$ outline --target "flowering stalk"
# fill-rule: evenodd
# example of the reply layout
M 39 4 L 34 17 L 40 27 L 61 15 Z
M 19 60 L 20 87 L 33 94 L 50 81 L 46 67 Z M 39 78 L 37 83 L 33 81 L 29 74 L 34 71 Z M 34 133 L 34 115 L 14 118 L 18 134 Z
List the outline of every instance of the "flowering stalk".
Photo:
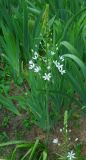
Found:
M 47 141 L 48 143 L 48 139 L 50 127 L 49 118 L 49 114 L 48 101 L 48 82 L 46 82 L 46 94 L 45 103 L 46 107 L 45 105 L 46 109 L 46 114 L 47 118 L 46 116 L 46 122 L 47 134 Z
M 64 146 L 65 150 L 65 153 L 69 152 L 68 151 L 68 111 L 65 111 L 64 116 L 64 142 L 65 148 Z
M 45 99 L 46 103 L 46 112 L 47 118 L 46 116 L 47 120 L 46 118 L 47 122 L 46 120 L 47 133 L 47 143 L 48 145 L 48 140 L 50 127 L 49 117 L 49 113 L 48 102 L 48 82 L 46 82 L 46 101 Z M 47 40 L 46 43 L 46 53 L 48 53 L 48 49 Z M 47 65 L 48 63 L 48 57 L 47 59 Z

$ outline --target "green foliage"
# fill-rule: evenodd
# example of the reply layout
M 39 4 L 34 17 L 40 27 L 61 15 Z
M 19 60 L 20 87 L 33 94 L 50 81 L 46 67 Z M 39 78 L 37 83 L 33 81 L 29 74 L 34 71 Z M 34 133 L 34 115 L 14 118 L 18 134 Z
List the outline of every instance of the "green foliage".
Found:
M 2 56 L 6 57 L 5 58 L 11 66 L 14 71 L 14 73 L 16 73 L 18 77 L 19 75 L 19 49 L 17 44 L 15 43 L 19 43 L 14 39 L 14 37 L 12 33 L 11 34 L 8 28 L 3 25 L 1 25 L 2 27 L 3 34 L 4 38 L 2 39 L 1 37 L 1 43 L 5 53 L 6 53 L 6 55 L 2 54 Z
M 11 97 L 6 97 L 0 94 L 0 104 L 4 105 L 7 109 L 20 116 L 20 114 L 18 110 L 13 103 L 10 98 Z
M 28 101 L 26 103 L 26 97 L 22 98 L 18 97 L 16 98 L 22 109 L 23 105 L 25 110 L 28 102 L 28 106 L 34 115 L 36 120 L 38 124 L 44 128 L 46 128 L 45 124 L 46 118 L 48 115 L 49 110 L 51 110 L 52 113 L 48 119 L 50 119 L 51 123 L 57 118 L 54 117 L 59 117 L 59 113 L 62 107 L 63 106 L 68 107 L 72 100 L 77 101 L 74 97 L 74 90 L 80 95 L 80 99 L 79 104 L 85 105 L 86 103 L 85 96 L 86 98 L 86 90 L 84 86 L 85 85 L 86 69 L 85 65 L 86 61 L 85 50 L 85 40 L 86 8 L 84 7 L 85 1 L 83 0 L 83 3 L 74 1 L 70 2 L 61 0 L 60 2 L 54 0 L 53 2 L 47 1 L 41 1 L 33 2 L 35 1 L 30 2 L 29 0 L 24 2 L 20 1 L 14 1 L 12 2 L 8 0 L 5 2 L 0 2 L 1 12 L 0 33 L 0 39 L 1 49 L 3 53 L 2 55 L 8 62 L 12 70 L 13 71 L 9 74 L 13 74 L 16 80 L 22 83 L 24 79 L 27 81 L 31 89 L 31 93 L 27 90 L 29 97 Z M 44 84 L 41 79 L 37 78 L 35 75 L 31 74 L 28 70 L 28 61 L 31 59 L 32 55 L 31 49 L 39 53 L 40 56 L 48 58 L 50 64 L 54 59 L 58 59 L 59 55 L 64 55 L 65 58 L 72 59 L 65 62 L 66 73 L 65 77 L 60 77 L 56 70 L 52 69 L 53 74 L 54 72 L 54 84 L 48 84 L 48 96 L 47 100 L 48 100 L 47 104 L 52 102 L 50 109 L 49 109 L 49 104 L 46 109 L 46 98 L 45 94 L 47 89 L 46 89 Z M 14 112 L 14 108 L 11 100 L 7 100 L 6 104 L 2 99 L 0 103 L 1 103 Z M 54 51 L 56 54 L 53 59 L 46 53 L 51 51 L 50 50 Z M 48 43 L 52 47 L 47 48 Z M 43 65 L 39 60 L 38 64 Z M 4 13 L 8 15 L 4 17 Z M 81 76 L 83 72 L 84 76 Z M 55 77 L 57 73 L 58 77 Z M 44 7 L 41 6 L 44 4 Z M 43 84 L 44 88 L 42 89 Z M 75 63 L 74 65 L 73 60 Z
M 29 160 L 27 159 L 32 160 L 34 160 L 34 158 L 37 160 L 47 160 L 47 155 L 48 157 L 46 148 L 39 140 L 38 138 L 34 143 L 32 143 L 24 141 L 13 141 L 0 144 L 0 147 L 5 147 L 11 145 L 16 145 L 16 146 L 11 155 L 9 156 L 11 157 L 7 156 L 9 157 L 5 159 L 10 160 L 8 159 L 12 160 L 16 160 L 17 158 L 20 159 L 21 157 L 21 160 Z M 17 150 L 19 150 L 19 148 L 21 152 L 22 151 L 20 155 L 19 156 L 18 158 L 17 154 Z M 26 153 L 25 153 L 22 154 L 23 150 L 25 152 L 25 148 L 26 149 Z

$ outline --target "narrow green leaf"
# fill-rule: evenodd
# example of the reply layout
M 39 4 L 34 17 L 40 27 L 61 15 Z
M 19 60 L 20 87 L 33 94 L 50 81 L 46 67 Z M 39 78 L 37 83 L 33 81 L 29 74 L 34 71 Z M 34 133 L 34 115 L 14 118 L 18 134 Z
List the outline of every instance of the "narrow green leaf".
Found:
M 86 79 L 86 67 L 84 63 L 83 64 L 82 60 L 80 60 L 77 56 L 70 54 L 65 54 L 64 57 L 70 58 L 72 60 L 77 64 L 78 64 L 78 65 L 82 71 L 83 74 L 85 79 Z
M 32 159 L 37 148 L 39 143 L 39 139 L 37 139 L 34 145 L 31 153 L 29 157 L 29 160 L 33 160 Z
M 14 105 L 11 100 L 7 97 L 5 97 L 0 94 L 0 104 L 1 104 L 6 108 L 12 112 L 19 116 L 21 115 L 18 110 Z
M 12 141 L 4 143 L 2 143 L 1 142 L 0 147 L 5 147 L 6 146 L 19 144 L 27 143 L 29 142 L 25 141 L 19 140 L 21 141 Z
M 65 46 L 68 50 L 69 52 L 78 56 L 79 56 L 79 54 L 77 50 L 68 42 L 67 41 L 63 41 L 59 44 Z

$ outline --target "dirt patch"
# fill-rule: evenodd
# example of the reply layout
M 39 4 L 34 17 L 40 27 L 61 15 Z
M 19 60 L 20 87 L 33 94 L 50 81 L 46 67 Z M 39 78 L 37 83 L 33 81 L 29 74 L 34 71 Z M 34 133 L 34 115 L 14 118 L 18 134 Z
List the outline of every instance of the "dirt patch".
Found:
M 30 128 L 26 128 L 23 124 L 22 122 L 28 117 L 29 117 L 28 113 L 23 113 L 22 116 L 18 117 L 19 116 L 14 116 L 12 113 L 7 111 L 8 110 L 2 109 L 0 113 L 0 123 L 1 121 L 0 128 L 0 133 L 5 132 L 8 138 L 4 141 L 21 140 L 27 140 L 29 142 L 33 142 L 37 137 L 39 138 L 41 142 L 45 143 L 47 138 L 47 136 L 46 132 L 44 132 L 38 127 L 33 124 L 32 124 Z M 84 144 L 81 150 L 81 155 L 86 156 L 86 123 L 86 118 L 82 116 L 80 119 L 74 120 L 73 121 L 69 123 L 69 126 L 68 131 L 70 136 L 69 137 L 71 142 L 76 143 L 75 140 L 76 138 L 80 139 L 78 141 L 83 143 Z M 49 155 L 49 160 L 53 160 L 52 159 L 53 154 L 58 153 L 59 149 L 60 146 L 53 144 L 53 139 L 58 138 L 59 144 L 62 143 L 63 139 L 63 136 L 61 132 L 60 131 L 63 127 L 63 121 L 59 121 L 55 127 L 50 131 L 49 136 L 48 143 Z M 7 116 L 9 119 L 9 121 L 7 125 L 6 126 L 2 126 L 3 121 L 5 116 Z M 79 127 L 76 127 L 77 121 L 79 125 Z M 9 149 L 5 150 L 7 152 L 7 154 L 9 153 Z

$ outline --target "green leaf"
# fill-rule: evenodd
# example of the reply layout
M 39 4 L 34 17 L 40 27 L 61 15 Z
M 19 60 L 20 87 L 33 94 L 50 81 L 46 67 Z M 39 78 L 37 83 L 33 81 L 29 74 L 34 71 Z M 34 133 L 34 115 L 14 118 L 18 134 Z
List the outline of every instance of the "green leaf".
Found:
M 32 149 L 32 151 L 29 157 L 29 160 L 32 160 L 37 148 L 39 143 L 39 139 L 37 139 Z
M 43 160 L 47 160 L 47 152 L 45 151 L 43 151 Z
M 29 42 L 29 34 L 28 30 L 29 32 L 28 28 L 29 30 L 28 25 L 28 11 L 26 2 L 24 2 L 23 6 L 24 4 L 23 9 L 23 43 L 24 53 L 24 57 L 27 62 L 28 56 Z
M 63 41 L 59 44 L 65 46 L 68 50 L 69 52 L 76 55 L 77 56 L 79 56 L 78 52 L 70 43 L 66 41 Z
M 80 68 L 84 76 L 84 77 L 86 81 L 86 67 L 84 63 L 83 64 L 82 60 L 80 60 L 77 56 L 70 54 L 65 54 L 64 57 L 70 58 L 72 60 L 77 64 L 78 64 L 78 65 Z
M 22 144 L 27 143 L 29 142 L 25 141 L 19 140 L 21 141 L 12 141 L 4 143 L 2 143 L 1 142 L 0 147 L 5 147 L 11 145 Z
M 18 110 L 14 105 L 10 99 L 8 98 L 10 97 L 4 97 L 4 96 L 0 94 L 0 104 L 1 104 L 7 109 L 19 116 L 21 115 Z

